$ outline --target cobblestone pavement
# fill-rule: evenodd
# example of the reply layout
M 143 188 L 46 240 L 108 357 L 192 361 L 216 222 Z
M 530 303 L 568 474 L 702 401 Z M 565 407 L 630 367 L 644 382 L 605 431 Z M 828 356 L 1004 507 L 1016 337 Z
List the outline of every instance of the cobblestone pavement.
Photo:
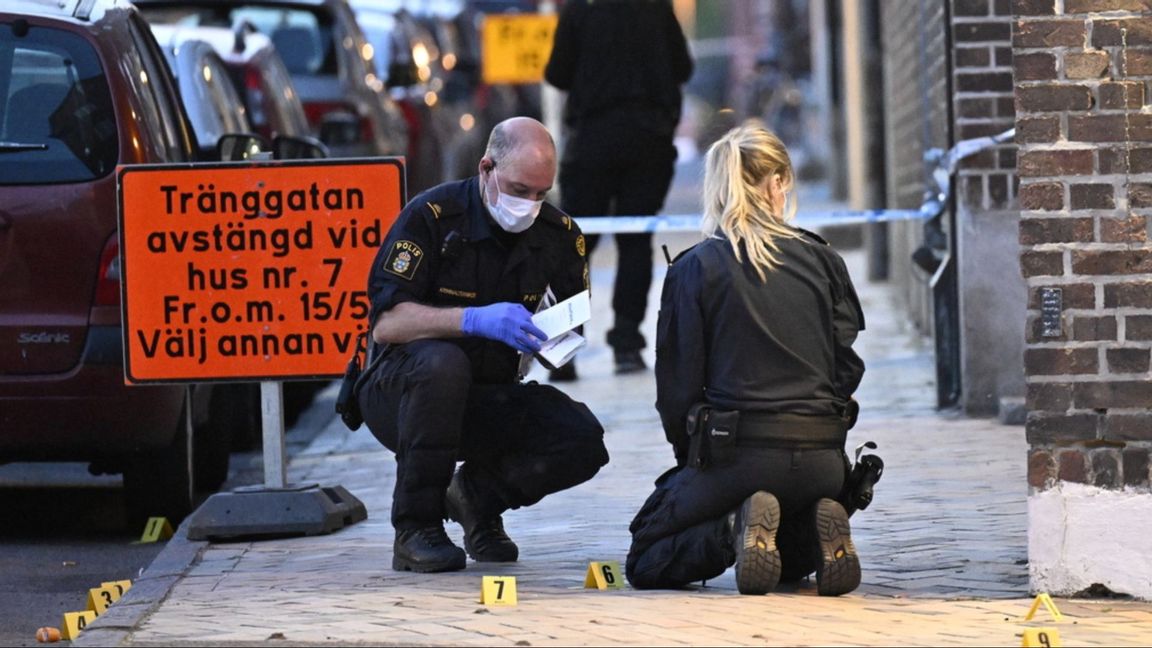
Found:
M 1027 586 L 1024 429 L 935 413 L 932 353 L 905 324 L 885 287 L 863 283 L 862 253 L 847 253 L 869 322 L 857 346 L 869 366 L 858 396 L 864 413 L 849 442 L 876 441 L 887 465 L 872 507 L 852 518 L 854 539 L 863 563 L 863 584 L 855 593 L 836 599 L 816 597 L 814 581 L 761 597 L 739 596 L 732 574 L 682 591 L 593 590 L 582 587 L 589 560 L 625 560 L 628 522 L 672 458 L 657 422 L 652 372 L 620 377 L 612 374 L 610 353 L 602 341 L 609 316 L 598 317 L 589 330 L 590 345 L 578 359 L 580 380 L 566 389 L 603 419 L 612 460 L 592 481 L 505 516 L 506 527 L 522 548 L 518 564 L 481 566 L 471 561 L 465 571 L 431 576 L 391 571 L 392 530 L 388 520 L 395 461 L 364 429 L 349 433 L 335 418 L 290 465 L 290 481 L 343 485 L 367 505 L 370 519 L 326 536 L 215 544 L 190 542 L 178 536 L 126 596 L 78 638 L 77 645 L 136 645 L 275 644 L 500 645 L 1020 645 L 1024 629 L 1041 625 L 1057 627 L 1065 645 L 1139 645 L 1152 636 L 1152 617 L 1147 603 L 1057 600 L 1066 620 L 1057 626 L 1042 612 L 1034 622 L 1022 622 L 1031 602 Z M 483 575 L 516 576 L 519 604 L 513 608 L 478 604 Z M 595 314 L 609 313 L 611 248 L 599 252 L 593 275 Z M 684 237 L 667 237 L 673 250 L 686 246 Z M 460 544 L 460 527 L 450 524 L 449 533 Z M 654 304 L 647 327 L 654 329 Z

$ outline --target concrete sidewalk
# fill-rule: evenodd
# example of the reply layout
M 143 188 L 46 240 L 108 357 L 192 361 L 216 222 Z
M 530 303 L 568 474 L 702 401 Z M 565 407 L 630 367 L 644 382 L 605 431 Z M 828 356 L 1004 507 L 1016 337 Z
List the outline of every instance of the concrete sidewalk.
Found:
M 389 510 L 395 463 L 365 429 L 349 433 L 335 417 L 289 467 L 290 482 L 345 486 L 366 504 L 370 519 L 327 536 L 216 544 L 187 541 L 181 530 L 132 590 L 80 636 L 75 645 L 322 645 L 327 644 L 440 645 L 1019 645 L 1026 627 L 1056 626 L 1065 645 L 1140 645 L 1152 638 L 1152 606 L 1141 602 L 1056 600 L 1065 621 L 1056 625 L 1042 610 L 1033 622 L 1022 622 L 1031 602 L 1027 582 L 1025 446 L 1023 428 L 935 413 L 932 353 L 906 325 L 885 286 L 866 284 L 862 252 L 846 253 L 869 323 L 857 346 L 869 367 L 858 396 L 863 412 L 849 444 L 875 440 L 887 466 L 872 507 L 852 518 L 854 538 L 863 563 L 863 586 L 851 595 L 833 599 L 816 597 L 814 582 L 761 597 L 739 596 L 731 573 L 683 591 L 592 590 L 582 588 L 589 560 L 624 560 L 630 540 L 626 527 L 659 474 L 673 462 L 653 407 L 655 392 L 652 373 L 615 377 L 603 334 L 610 321 L 611 246 L 598 251 L 593 275 L 595 320 L 587 333 L 591 344 L 578 359 L 579 381 L 563 388 L 590 406 L 603 422 L 612 461 L 592 481 L 505 516 L 508 531 L 521 547 L 520 562 L 504 565 L 469 564 L 463 572 L 428 575 L 392 572 Z M 492 608 L 477 603 L 484 575 L 516 576 L 519 605 Z M 682 235 L 662 238 L 674 252 L 692 241 Z M 647 324 L 650 342 L 657 308 L 654 301 Z M 449 534 L 461 545 L 459 526 L 449 524 Z M 657 275 L 652 298 L 658 299 L 661 276 Z

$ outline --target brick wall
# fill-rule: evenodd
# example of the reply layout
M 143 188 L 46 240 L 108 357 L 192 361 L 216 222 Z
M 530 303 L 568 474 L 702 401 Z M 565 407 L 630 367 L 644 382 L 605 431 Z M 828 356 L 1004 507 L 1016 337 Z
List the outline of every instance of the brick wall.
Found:
M 1137 0 L 1014 0 L 1013 42 L 1021 220 L 1019 229 L 1020 267 L 1029 288 L 1024 364 L 1030 413 L 1027 424 L 1029 485 L 1039 492 L 1061 480 L 1108 488 L 1149 487 L 1149 449 L 1152 444 L 1152 373 L 1152 248 L 1148 241 L 1148 216 L 1152 211 L 1152 114 L 1147 114 L 1146 84 L 1152 81 L 1152 17 L 1145 2 Z M 1059 288 L 1062 304 L 1058 320 L 1045 322 L 1040 315 L 1044 288 Z
M 1010 0 L 952 0 L 952 21 L 954 56 L 954 84 L 955 140 L 963 140 L 998 134 L 1015 126 L 1015 111 L 1013 97 L 1013 54 L 1011 42 L 1012 13 Z M 957 191 L 961 207 L 982 211 L 1011 209 L 1015 207 L 1016 183 L 1016 147 L 1009 143 L 986 151 L 966 159 L 961 166 L 957 180 Z
M 885 95 L 885 118 L 888 204 L 891 208 L 916 209 L 922 203 L 926 182 L 923 155 L 925 150 L 932 147 L 949 148 L 949 137 L 946 35 L 947 25 L 943 3 L 909 2 L 905 0 L 888 0 L 880 5 L 880 20 L 882 28 Z
M 950 145 L 947 34 L 948 26 L 944 3 L 901 0 L 882 0 L 879 7 L 880 13 L 884 91 L 884 115 L 887 207 L 895 209 L 917 209 L 923 201 L 927 185 L 923 155 L 928 148 L 947 149 Z M 913 280 L 911 254 L 921 242 L 922 223 L 890 223 L 890 279 L 900 287 L 910 318 L 921 331 L 930 332 L 932 325 L 931 303 L 923 282 Z

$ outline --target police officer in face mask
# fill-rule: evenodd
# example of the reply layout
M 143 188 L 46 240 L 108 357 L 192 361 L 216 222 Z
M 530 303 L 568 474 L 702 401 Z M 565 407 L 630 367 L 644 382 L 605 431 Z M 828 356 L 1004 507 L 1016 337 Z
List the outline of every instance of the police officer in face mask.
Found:
M 574 220 L 543 200 L 557 173 L 554 141 L 540 122 L 527 118 L 512 118 L 494 127 L 476 177 L 440 185 L 415 197 L 402 211 L 377 255 L 369 280 L 374 359 L 358 393 L 360 408 L 373 435 L 396 454 L 397 472 L 391 516 L 395 531 L 393 569 L 431 573 L 465 568 L 465 553 L 446 536 L 443 519 L 453 519 L 463 525 L 465 550 L 475 561 L 510 562 L 518 559 L 518 548 L 503 529 L 502 512 L 539 502 L 544 496 L 589 480 L 608 460 L 601 425 L 587 407 L 548 385 L 519 383 L 517 354 L 537 352 L 546 335 L 532 324 L 531 315 L 548 289 L 561 301 L 589 287 L 584 238 Z

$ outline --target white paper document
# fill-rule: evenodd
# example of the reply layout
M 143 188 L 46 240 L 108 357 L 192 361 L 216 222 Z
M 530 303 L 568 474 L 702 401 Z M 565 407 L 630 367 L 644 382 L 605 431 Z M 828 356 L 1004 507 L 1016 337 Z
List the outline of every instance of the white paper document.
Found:
M 571 360 L 577 351 L 585 345 L 586 339 L 574 331 L 568 331 L 558 336 L 550 339 L 542 344 L 540 351 L 535 354 L 553 368 L 558 368 Z
M 541 302 L 540 308 L 532 318 L 535 325 L 548 335 L 549 339 L 543 342 L 540 349 L 535 355 L 552 368 L 557 368 L 569 362 L 578 350 L 584 346 L 586 342 L 584 338 L 573 330 L 590 319 L 591 315 L 590 296 L 589 291 L 585 290 L 559 303 L 555 303 L 550 288 Z M 533 356 L 523 353 L 520 364 L 520 372 L 521 378 L 526 375 Z
M 565 300 L 534 314 L 532 318 L 534 324 L 549 336 L 550 340 L 588 321 L 591 317 L 590 298 L 589 291 L 585 290 Z

